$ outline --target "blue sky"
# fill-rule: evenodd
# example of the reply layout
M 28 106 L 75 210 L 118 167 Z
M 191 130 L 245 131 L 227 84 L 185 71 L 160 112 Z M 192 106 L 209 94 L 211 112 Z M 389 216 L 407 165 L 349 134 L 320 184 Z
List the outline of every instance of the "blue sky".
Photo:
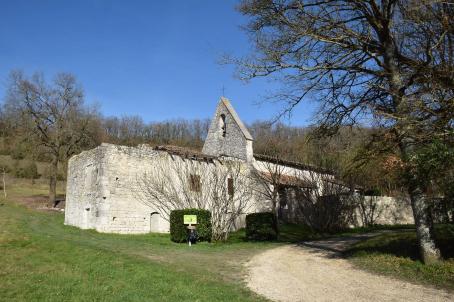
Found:
M 276 84 L 267 80 L 258 80 L 246 84 L 234 78 L 233 66 L 218 65 L 219 58 L 225 53 L 241 56 L 249 52 L 251 48 L 246 35 L 239 27 L 248 21 L 234 9 L 237 1 L 192 0 L 188 1 L 44 1 L 0 0 L 0 97 L 4 97 L 8 73 L 13 69 L 20 69 L 29 74 L 41 70 L 49 80 L 55 73 L 63 71 L 74 73 L 83 86 L 87 102 L 97 102 L 105 116 L 139 115 L 146 121 L 156 121 L 178 118 L 194 119 L 211 117 L 224 86 L 225 96 L 229 98 L 243 120 L 247 122 L 270 119 L 276 114 L 277 106 L 268 103 L 257 105 L 269 92 L 276 88 Z M 298 106 L 291 119 L 284 122 L 294 125 L 309 124 L 313 105 Z

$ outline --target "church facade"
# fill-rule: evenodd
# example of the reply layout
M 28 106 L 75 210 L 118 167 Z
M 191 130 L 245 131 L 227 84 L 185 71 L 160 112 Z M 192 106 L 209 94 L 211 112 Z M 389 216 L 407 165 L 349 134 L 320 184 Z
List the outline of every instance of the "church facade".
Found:
M 270 199 L 266 198 L 261 181 L 272 178 L 273 171 L 280 171 L 279 181 L 285 189 L 304 185 L 302 180 L 309 174 L 314 175 L 323 175 L 325 179 L 335 179 L 329 172 L 299 163 L 278 160 L 263 155 L 253 154 L 253 138 L 228 100 L 221 97 L 209 128 L 206 140 L 201 152 L 173 146 L 154 146 L 142 145 L 131 147 L 108 144 L 103 144 L 91 150 L 83 152 L 71 158 L 68 163 L 67 190 L 65 214 L 65 224 L 110 233 L 137 233 L 160 232 L 164 233 L 169 231 L 169 214 L 172 209 L 194 207 L 205 208 L 209 210 L 220 206 L 219 202 L 229 203 L 224 213 L 238 211 L 236 219 L 229 228 L 234 229 L 244 227 L 244 217 L 249 213 L 261 211 L 269 211 L 272 203 Z M 292 216 L 296 194 L 285 194 L 287 200 L 279 205 L 280 215 L 291 221 L 297 218 Z M 270 180 L 266 186 L 272 187 L 274 183 Z M 232 172 L 232 166 L 236 167 L 236 174 Z M 253 176 L 260 175 L 261 179 Z

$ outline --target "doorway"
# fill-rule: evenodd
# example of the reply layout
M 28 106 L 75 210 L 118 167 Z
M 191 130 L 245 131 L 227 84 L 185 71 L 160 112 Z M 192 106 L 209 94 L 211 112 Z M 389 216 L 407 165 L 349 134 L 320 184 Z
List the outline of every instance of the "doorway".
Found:
M 150 232 L 159 232 L 159 227 L 160 227 L 159 223 L 160 219 L 160 214 L 157 212 L 152 212 L 150 215 Z

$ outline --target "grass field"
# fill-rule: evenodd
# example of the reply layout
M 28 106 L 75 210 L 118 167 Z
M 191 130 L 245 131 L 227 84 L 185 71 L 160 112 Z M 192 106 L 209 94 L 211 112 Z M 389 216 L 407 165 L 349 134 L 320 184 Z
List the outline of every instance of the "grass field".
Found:
M 204 243 L 189 247 L 184 244 L 171 243 L 168 235 L 151 234 L 145 235 L 122 235 L 102 234 L 91 231 L 85 231 L 63 225 L 63 214 L 52 212 L 41 212 L 18 205 L 9 201 L 0 201 L 0 297 L 2 301 L 203 301 L 264 301 L 243 286 L 241 266 L 251 255 L 276 245 L 272 243 L 263 244 L 234 241 L 229 244 L 212 244 Z M 10 192 L 10 199 L 18 198 L 21 194 L 34 195 L 45 192 L 44 187 L 14 187 Z

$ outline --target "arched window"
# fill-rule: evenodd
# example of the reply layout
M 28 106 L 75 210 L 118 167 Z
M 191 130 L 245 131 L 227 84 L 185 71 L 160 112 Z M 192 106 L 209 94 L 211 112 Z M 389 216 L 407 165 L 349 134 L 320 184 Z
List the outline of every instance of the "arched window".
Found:
M 226 133 L 226 121 L 225 123 L 226 116 L 223 114 L 220 115 L 219 124 L 219 130 L 222 135 L 222 137 L 225 137 Z

